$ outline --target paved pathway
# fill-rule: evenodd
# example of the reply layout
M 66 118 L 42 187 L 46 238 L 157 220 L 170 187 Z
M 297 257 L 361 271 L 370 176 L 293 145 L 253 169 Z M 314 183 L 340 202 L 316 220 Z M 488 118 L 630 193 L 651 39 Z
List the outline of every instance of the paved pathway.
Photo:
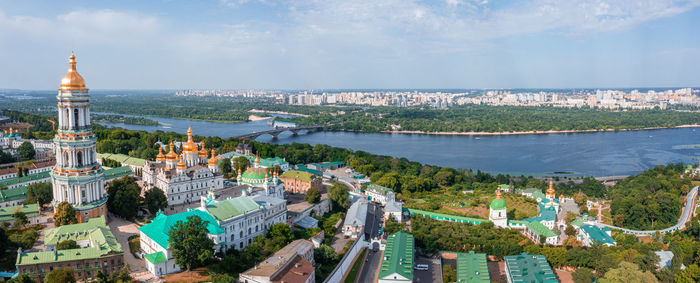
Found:
M 678 223 L 673 226 L 659 231 L 662 234 L 675 231 L 683 228 L 688 220 L 691 214 L 694 209 L 694 202 L 697 197 L 698 189 L 699 186 L 695 186 L 688 194 L 686 200 L 686 204 L 683 209 L 681 218 L 680 218 Z M 634 234 L 639 234 L 652 235 L 656 233 L 656 230 L 633 230 L 605 224 L 598 224 L 613 229 L 619 229 L 625 233 Z
M 112 216 L 110 219 L 109 226 L 111 230 L 121 245 L 124 253 L 125 262 L 130 266 L 132 278 L 136 281 L 141 282 L 162 282 L 162 280 L 152 274 L 147 270 L 143 259 L 136 258 L 130 251 L 128 240 L 128 237 L 132 235 L 139 235 L 138 226 L 136 224 L 117 217 Z

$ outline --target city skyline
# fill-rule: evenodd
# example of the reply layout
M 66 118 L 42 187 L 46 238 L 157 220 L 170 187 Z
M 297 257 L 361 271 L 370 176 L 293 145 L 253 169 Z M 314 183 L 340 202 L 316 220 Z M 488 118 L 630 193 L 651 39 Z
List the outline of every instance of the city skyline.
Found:
M 15 2 L 3 1 L 0 11 L 0 52 L 11 55 L 4 59 L 6 67 L 0 73 L 0 88 L 54 89 L 56 75 L 65 72 L 64 58 L 74 49 L 92 89 L 315 89 L 548 88 L 629 88 L 698 86 L 700 82 L 693 67 L 700 63 L 700 38 L 693 32 L 700 24 L 699 1 L 566 2 L 530 1 L 515 4 L 483 1 L 390 1 L 378 3 L 371 1 L 222 1 L 190 3 L 167 1 L 154 3 L 126 2 L 117 7 L 84 1 L 51 2 L 31 1 Z

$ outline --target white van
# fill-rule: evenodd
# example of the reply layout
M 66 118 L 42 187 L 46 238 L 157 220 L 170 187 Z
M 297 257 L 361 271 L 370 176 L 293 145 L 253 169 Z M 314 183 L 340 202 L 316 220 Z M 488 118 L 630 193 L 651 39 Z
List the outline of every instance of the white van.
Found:
M 428 270 L 428 265 L 426 264 L 416 264 L 414 268 L 415 270 L 419 270 L 423 271 Z

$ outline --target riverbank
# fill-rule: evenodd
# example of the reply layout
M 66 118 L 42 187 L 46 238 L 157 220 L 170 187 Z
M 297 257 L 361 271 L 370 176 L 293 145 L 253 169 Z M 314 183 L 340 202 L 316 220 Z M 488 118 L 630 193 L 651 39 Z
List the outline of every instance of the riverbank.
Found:
M 263 120 L 271 119 L 274 117 L 263 117 L 255 115 L 251 115 L 253 114 L 249 115 L 248 120 L 252 121 L 256 121 Z
M 303 117 L 310 117 L 310 115 L 301 114 L 299 113 L 295 113 L 280 111 L 270 111 L 264 110 L 252 109 L 248 111 L 254 113 L 261 113 L 278 114 L 294 116 Z
M 414 131 L 405 130 L 391 131 L 380 131 L 380 133 L 403 134 L 439 135 L 452 135 L 475 136 L 490 136 L 509 135 L 552 134 L 577 133 L 611 132 L 626 131 L 656 130 L 664 129 L 683 128 L 695 128 L 700 127 L 697 123 L 692 125 L 682 125 L 671 127 L 653 127 L 633 129 L 605 129 L 575 130 L 558 130 L 536 131 L 524 131 L 502 132 L 436 132 Z

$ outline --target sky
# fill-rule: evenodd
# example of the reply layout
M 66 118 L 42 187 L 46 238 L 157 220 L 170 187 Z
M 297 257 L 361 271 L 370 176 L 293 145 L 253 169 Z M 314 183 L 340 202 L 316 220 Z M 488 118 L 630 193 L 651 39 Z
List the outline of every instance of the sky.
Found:
M 67 61 L 72 49 L 77 57 L 78 69 L 91 89 L 307 89 L 378 88 L 598 88 L 700 86 L 700 0 L 681 1 L 663 0 L 619 0 L 615 1 L 547 0 L 502 1 L 490 0 L 316 0 L 108 1 L 22 1 L 0 0 L 0 50 L 1 54 L 0 88 L 39 89 L 56 89 L 67 68 Z

